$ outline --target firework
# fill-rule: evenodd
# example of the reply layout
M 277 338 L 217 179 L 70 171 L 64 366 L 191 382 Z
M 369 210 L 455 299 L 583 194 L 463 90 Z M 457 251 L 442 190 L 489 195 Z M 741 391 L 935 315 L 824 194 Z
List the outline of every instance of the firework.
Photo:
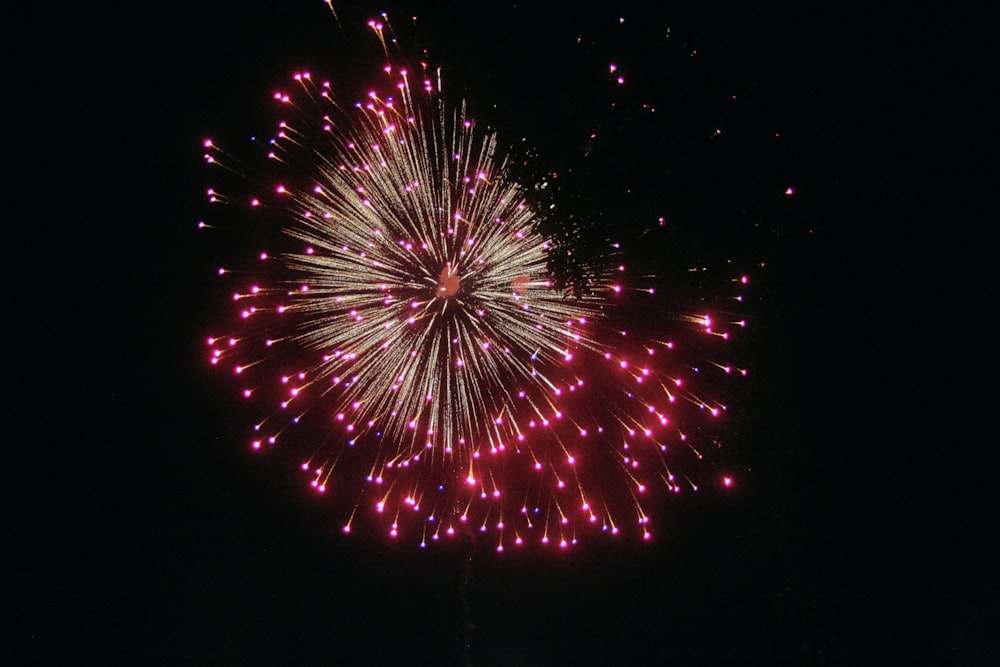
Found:
M 410 537 L 422 545 L 453 536 L 488 533 L 499 550 L 526 542 L 567 546 L 592 533 L 650 535 L 649 498 L 699 486 L 687 471 L 702 458 L 702 445 L 716 446 L 716 426 L 727 406 L 702 396 L 702 377 L 746 374 L 719 360 L 697 365 L 671 336 L 698 333 L 715 352 L 744 321 L 721 321 L 709 311 L 664 317 L 653 287 L 633 283 L 614 243 L 587 275 L 585 289 L 566 290 L 549 273 L 556 247 L 542 232 L 526 187 L 511 177 L 511 166 L 494 133 L 477 126 L 462 107 L 444 103 L 438 73 L 384 68 L 388 83 L 356 104 L 341 104 L 331 83 L 296 73 L 293 92 L 275 93 L 275 101 L 289 115 L 270 142 L 268 156 L 274 167 L 258 194 L 243 201 L 209 189 L 210 201 L 245 205 L 250 219 L 281 233 L 277 249 L 262 253 L 254 272 L 219 272 L 236 286 L 232 329 L 207 341 L 211 363 L 230 371 L 251 408 L 261 412 L 250 439 L 253 450 L 284 447 L 302 457 L 301 466 L 316 491 L 336 498 L 345 533 L 360 525 L 381 527 L 391 538 Z M 238 162 L 206 140 L 206 161 L 244 175 Z M 747 278 L 734 276 L 734 299 Z

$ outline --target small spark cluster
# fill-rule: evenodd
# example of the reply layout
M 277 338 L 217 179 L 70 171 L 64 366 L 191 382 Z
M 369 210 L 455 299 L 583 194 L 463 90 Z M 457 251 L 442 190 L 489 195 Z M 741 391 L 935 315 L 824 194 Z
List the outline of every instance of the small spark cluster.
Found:
M 694 365 L 671 333 L 716 353 L 745 322 L 706 312 L 666 317 L 653 288 L 631 285 L 624 264 L 593 272 L 587 292 L 558 289 L 547 269 L 553 247 L 539 231 L 539 221 L 491 131 L 481 131 L 464 111 L 442 102 L 439 79 L 386 67 L 393 94 L 370 93 L 364 101 L 345 107 L 337 102 L 330 82 L 316 83 L 308 72 L 294 75 L 295 92 L 276 92 L 274 101 L 290 115 L 268 145 L 268 157 L 281 177 L 244 200 L 208 190 L 210 202 L 242 204 L 268 229 L 280 231 L 279 253 L 263 252 L 253 272 L 218 271 L 234 288 L 230 331 L 207 339 L 209 362 L 231 374 L 251 409 L 260 413 L 249 442 L 254 451 L 285 447 L 301 457 L 301 467 L 315 492 L 336 497 L 344 533 L 362 524 L 425 545 L 457 536 L 488 533 L 498 551 L 529 543 L 567 547 L 592 534 L 652 536 L 649 509 L 665 491 L 698 490 L 694 474 L 706 446 L 715 447 L 727 405 L 702 396 L 710 375 L 742 377 L 747 371 L 716 360 Z M 238 160 L 206 140 L 205 161 L 245 176 Z M 729 283 L 737 300 L 748 279 L 737 274 Z

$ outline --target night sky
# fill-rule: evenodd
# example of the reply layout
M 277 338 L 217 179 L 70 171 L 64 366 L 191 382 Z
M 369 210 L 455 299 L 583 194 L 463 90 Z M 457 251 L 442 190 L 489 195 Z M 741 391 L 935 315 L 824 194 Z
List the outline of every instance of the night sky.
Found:
M 707 2 L 644 10 L 626 3 L 590 10 L 488 2 L 445 10 L 423 2 L 338 9 L 341 24 L 318 2 L 211 2 L 122 9 L 44 6 L 36 16 L 15 15 L 6 45 L 7 176 L 3 207 L 8 231 L 5 279 L 8 372 L 4 455 L 13 496 L 7 503 L 4 651 L 9 664 L 333 665 L 984 664 L 996 653 L 995 502 L 988 400 L 992 379 L 991 302 L 977 293 L 989 283 L 988 243 L 976 205 L 978 169 L 981 105 L 966 99 L 964 87 L 995 76 L 972 29 L 960 49 L 950 45 L 964 18 L 867 9 L 863 14 L 761 5 L 734 13 Z M 385 9 L 406 48 L 426 49 L 452 91 L 505 137 L 528 139 L 551 169 L 579 165 L 582 141 L 596 124 L 611 138 L 596 148 L 608 175 L 589 175 L 576 206 L 600 210 L 603 222 L 626 227 L 647 214 L 671 218 L 661 247 L 767 262 L 755 281 L 747 356 L 752 375 L 732 437 L 742 479 L 729 494 L 711 490 L 664 503 L 653 543 L 591 542 L 567 554 L 500 555 L 459 545 L 419 551 L 415 545 L 345 537 L 291 466 L 247 452 L 245 416 L 230 383 L 206 364 L 203 341 L 227 304 L 217 279 L 218 247 L 195 228 L 207 212 L 201 140 L 210 135 L 231 145 L 274 126 L 269 94 L 302 67 L 361 86 L 377 76 L 383 58 L 363 22 Z M 629 83 L 615 92 L 602 68 L 619 62 Z M 627 113 L 647 97 L 659 106 L 655 122 Z

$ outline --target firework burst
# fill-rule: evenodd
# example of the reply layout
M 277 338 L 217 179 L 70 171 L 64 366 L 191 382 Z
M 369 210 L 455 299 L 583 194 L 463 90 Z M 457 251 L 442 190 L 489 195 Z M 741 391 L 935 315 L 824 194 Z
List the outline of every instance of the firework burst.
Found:
M 444 103 L 438 74 L 385 68 L 386 89 L 350 106 L 339 103 L 331 83 L 296 73 L 293 91 L 275 93 L 275 101 L 288 115 L 267 148 L 273 174 L 260 179 L 261 192 L 243 201 L 209 189 L 210 201 L 242 205 L 268 230 L 281 231 L 277 249 L 260 254 L 258 268 L 248 274 L 219 269 L 235 286 L 232 330 L 207 340 L 211 363 L 231 372 L 247 402 L 263 416 L 253 427 L 251 445 L 256 451 L 285 446 L 302 455 L 301 465 L 315 491 L 336 497 L 345 533 L 357 524 L 382 526 L 391 538 L 407 536 L 423 545 L 455 535 L 489 532 L 498 549 L 528 542 L 567 546 L 592 533 L 650 535 L 650 497 L 699 487 L 687 470 L 702 458 L 701 446 L 715 447 L 725 405 L 702 396 L 704 375 L 739 376 L 747 372 L 717 360 L 697 365 L 672 334 L 686 341 L 694 331 L 714 353 L 742 324 L 705 311 L 664 317 L 653 286 L 632 284 L 613 243 L 587 276 L 585 289 L 566 290 L 549 275 L 556 246 L 540 231 L 540 220 L 493 133 L 477 126 L 462 107 Z M 246 168 L 207 140 L 205 160 L 246 177 Z M 736 299 L 747 278 L 733 276 L 731 296 Z

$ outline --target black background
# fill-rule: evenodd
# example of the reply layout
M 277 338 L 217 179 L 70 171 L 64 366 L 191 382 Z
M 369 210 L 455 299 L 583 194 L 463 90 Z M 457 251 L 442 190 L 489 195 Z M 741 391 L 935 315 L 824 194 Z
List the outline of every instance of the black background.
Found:
M 420 16 L 415 43 L 444 68 L 446 83 L 503 133 L 527 136 L 554 165 L 577 158 L 581 135 L 607 107 L 606 57 L 619 58 L 628 82 L 623 107 L 648 93 L 672 119 L 642 135 L 620 133 L 621 169 L 608 177 L 608 188 L 635 178 L 634 211 L 666 209 L 693 248 L 750 217 L 760 222 L 748 251 L 769 262 L 756 287 L 758 324 L 750 351 L 754 387 L 738 437 L 749 473 L 737 492 L 670 503 L 653 545 L 589 545 L 567 557 L 476 554 L 468 571 L 463 548 L 427 551 L 342 537 L 292 470 L 245 453 L 243 421 L 229 386 L 205 365 L 202 340 L 219 315 L 214 249 L 198 232 L 207 178 L 199 142 L 209 134 L 233 141 L 272 126 L 269 92 L 302 66 L 361 85 L 381 64 L 377 42 L 364 34 L 363 21 L 384 7 L 338 7 L 342 29 L 321 3 L 211 2 L 107 7 L 45 5 L 31 14 L 13 9 L 5 38 L 5 350 L 8 362 L 4 455 L 13 497 L 7 502 L 4 649 L 12 664 L 835 664 L 983 664 L 995 653 L 992 431 L 987 428 L 994 356 L 990 343 L 990 216 L 979 209 L 981 189 L 997 171 L 981 160 L 994 133 L 984 124 L 995 63 L 973 16 L 886 9 L 813 10 L 769 4 L 735 11 L 707 2 L 652 10 L 620 4 L 591 10 L 502 3 L 443 8 L 417 2 L 388 10 L 401 35 L 410 15 Z

